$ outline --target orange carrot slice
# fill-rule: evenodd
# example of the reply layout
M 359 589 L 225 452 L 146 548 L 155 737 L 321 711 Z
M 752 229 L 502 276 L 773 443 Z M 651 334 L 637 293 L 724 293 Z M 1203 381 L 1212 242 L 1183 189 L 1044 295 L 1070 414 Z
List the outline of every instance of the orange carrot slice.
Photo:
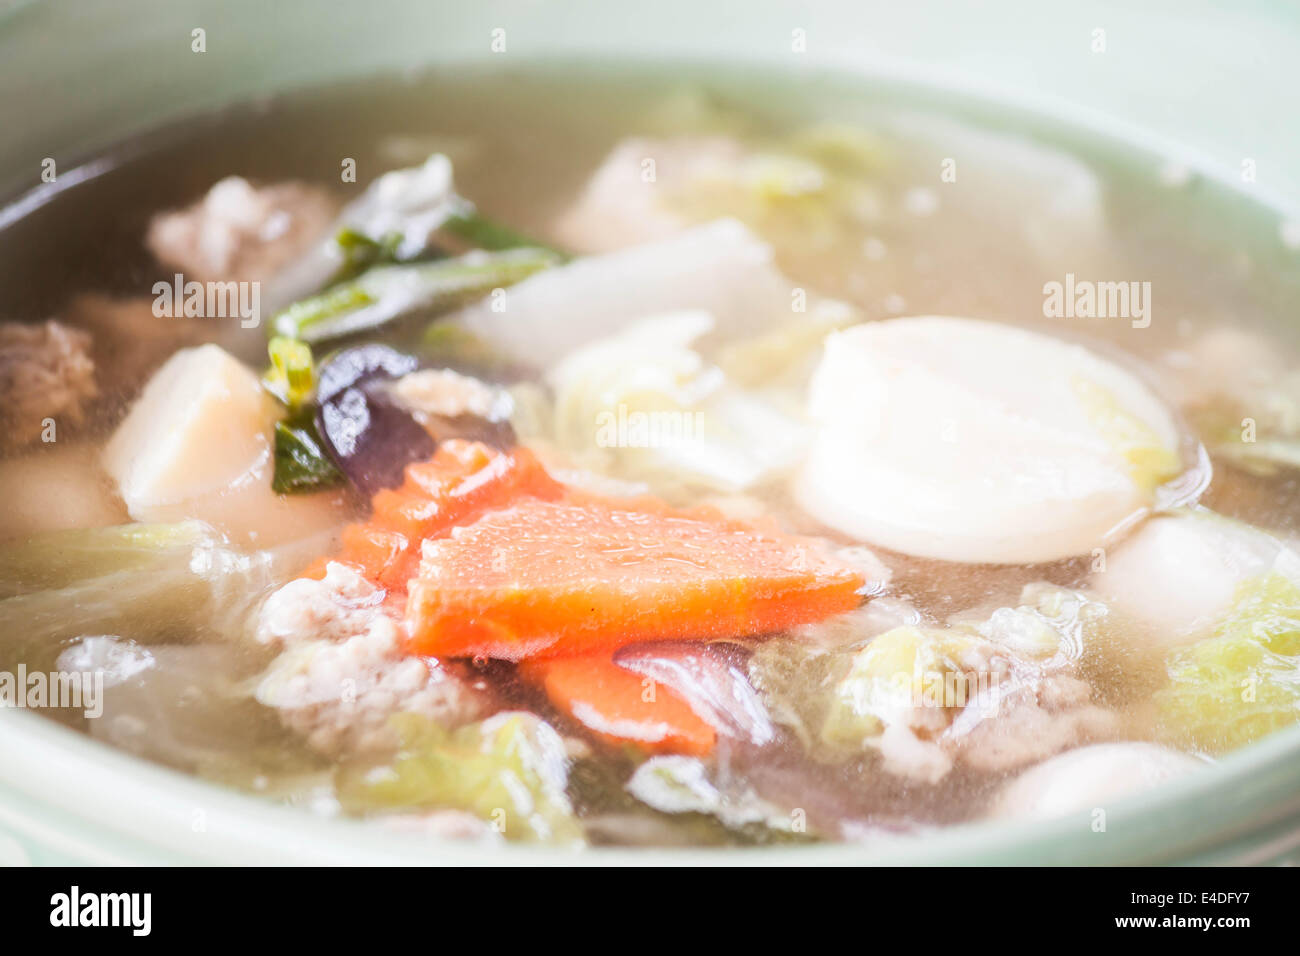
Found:
M 564 487 L 553 480 L 531 453 L 520 447 L 507 455 L 480 443 L 456 439 L 442 442 L 431 461 L 412 464 L 406 470 L 404 483 L 396 489 L 384 489 L 374 496 L 371 518 L 367 522 L 351 525 L 344 530 L 341 551 L 336 560 L 352 565 L 371 580 L 391 590 L 403 591 L 418 569 L 421 541 L 448 533 L 455 526 L 469 521 L 483 511 L 503 506 L 521 495 L 542 498 L 559 497 Z
M 864 580 L 858 572 L 823 555 L 813 542 L 640 501 L 634 507 L 584 496 L 579 502 L 521 499 L 509 507 L 487 512 L 449 536 L 427 542 L 419 576 L 411 581 L 406 620 L 411 651 L 437 656 L 471 656 L 519 660 L 543 654 L 575 655 L 642 641 L 751 636 L 781 631 L 857 607 Z
M 649 753 L 675 753 L 702 756 L 713 750 L 717 735 L 715 729 L 695 713 L 683 699 L 668 688 L 618 666 L 607 654 L 536 659 L 522 663 L 520 673 L 523 678 L 542 687 L 553 704 L 600 739 L 615 745 L 632 744 Z
M 443 657 L 490 657 L 517 661 L 532 657 L 586 654 L 640 641 L 746 637 L 785 630 L 857 607 L 863 578 L 856 570 L 827 558 L 813 541 L 727 520 L 714 510 L 679 511 L 654 498 L 611 500 L 569 489 L 554 480 L 526 448 L 503 452 L 473 441 L 445 441 L 430 461 L 408 466 L 402 486 L 375 495 L 371 520 L 347 527 L 337 558 L 387 589 L 394 609 L 404 606 L 410 652 Z

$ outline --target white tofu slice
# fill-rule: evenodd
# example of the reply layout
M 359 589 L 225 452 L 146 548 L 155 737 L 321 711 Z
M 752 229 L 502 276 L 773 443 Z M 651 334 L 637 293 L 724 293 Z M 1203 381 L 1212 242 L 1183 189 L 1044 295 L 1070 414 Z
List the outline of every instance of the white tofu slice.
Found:
M 107 526 L 129 522 L 129 517 L 110 480 L 101 467 L 97 450 L 91 445 L 52 444 L 38 445 L 30 454 L 0 462 L 0 498 L 5 504 L 0 513 L 0 539 L 4 539 L 58 530 Z
M 271 488 L 273 465 L 273 426 L 283 413 L 252 371 L 213 344 L 179 351 L 158 370 L 104 449 L 103 463 L 114 480 L 132 518 L 143 521 L 203 520 L 226 533 L 237 543 L 264 547 L 314 534 L 340 522 L 345 516 L 343 494 L 331 492 L 297 496 L 277 495 Z
M 1101 599 L 1146 627 L 1153 642 L 1168 648 L 1198 637 L 1230 609 L 1238 587 L 1244 580 L 1275 572 L 1300 582 L 1300 556 L 1263 531 L 1204 509 L 1154 517 L 1106 553 L 1105 565 L 1090 576 L 1088 588 Z
M 735 220 L 725 219 L 690 229 L 674 237 L 603 255 L 584 258 L 538 274 L 457 313 L 453 320 L 518 362 L 539 367 L 548 366 L 585 343 L 619 332 L 638 319 L 664 313 L 693 309 L 710 312 L 721 335 L 757 331 L 779 316 L 791 314 L 793 286 L 775 268 L 772 249 Z
M 1098 807 L 1107 807 L 1119 798 L 1158 786 L 1203 766 L 1202 762 L 1190 756 L 1154 744 L 1138 742 L 1100 744 L 1074 749 L 1049 759 L 1029 769 L 1005 786 L 994 802 L 991 815 L 999 818 L 1025 820 L 1048 819 Z
M 1152 505 L 1154 488 L 1182 471 L 1179 430 L 1164 405 L 1135 375 L 1079 345 L 993 322 L 930 316 L 864 324 L 829 336 L 810 391 L 810 414 L 818 428 L 811 453 L 796 481 L 795 494 L 805 511 L 831 527 L 867 543 L 918 556 L 973 563 L 1043 562 L 1089 553 Z

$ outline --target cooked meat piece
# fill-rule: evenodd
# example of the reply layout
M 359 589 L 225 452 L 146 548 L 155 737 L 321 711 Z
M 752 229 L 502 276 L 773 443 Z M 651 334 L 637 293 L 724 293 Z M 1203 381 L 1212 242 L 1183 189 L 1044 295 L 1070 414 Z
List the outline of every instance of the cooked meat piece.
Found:
M 509 417 L 513 405 L 507 392 L 474 378 L 449 369 L 424 369 L 402 376 L 389 386 L 390 395 L 403 407 L 418 414 L 448 418 L 471 415 L 492 421 L 498 421 Z
M 366 632 L 374 619 L 373 612 L 385 596 L 384 592 L 346 565 L 331 562 L 323 579 L 300 578 L 287 583 L 268 598 L 260 613 L 256 637 L 261 643 L 276 647 L 290 647 L 306 642 L 319 640 L 337 643 Z
M 1057 673 L 1019 687 L 1000 699 L 997 713 L 978 720 L 967 730 L 960 717 L 950 728 L 952 748 L 963 763 L 977 770 L 995 772 L 1019 768 L 1082 744 L 1115 738 L 1120 728 L 1118 718 L 1113 712 L 1091 703 L 1091 686 L 1081 679 Z M 963 715 L 976 713 L 968 708 Z
M 287 726 L 306 738 L 311 747 L 329 755 L 381 752 L 393 748 L 398 742 L 388 720 L 396 713 L 416 713 L 450 727 L 473 721 L 487 714 L 491 700 L 484 684 L 475 682 L 463 669 L 428 658 L 407 656 L 402 649 L 398 626 L 383 606 L 384 592 L 341 563 L 329 563 L 324 580 L 298 579 L 284 586 L 266 601 L 258 621 L 258 640 L 285 648 L 263 678 L 256 695 L 262 703 L 276 709 Z
M 931 784 L 936 783 L 949 773 L 953 766 L 953 758 L 943 746 L 935 741 L 922 739 L 913 727 L 905 724 L 890 724 L 885 727 L 880 739 L 880 749 L 886 769 L 895 774 Z
M 511 447 L 517 439 L 509 419 L 514 405 L 508 392 L 449 369 L 425 369 L 405 375 L 388 386 L 388 394 L 439 442 L 454 438 L 482 441 L 497 447 Z
M 255 280 L 267 278 L 324 235 L 336 217 L 337 204 L 321 190 L 293 182 L 257 187 L 236 175 L 217 182 L 202 199 L 187 208 L 158 215 L 151 224 L 145 242 L 161 263 L 181 271 L 188 280 L 206 281 L 224 279 Z
M 1074 659 L 1060 652 L 1047 656 L 1012 650 L 1005 642 L 986 639 L 971 631 L 950 631 L 946 642 L 942 632 L 929 631 L 926 640 L 941 642 L 942 653 L 936 656 L 928 649 L 934 645 L 899 643 L 894 652 L 904 659 L 916 661 L 906 687 L 889 702 L 883 697 L 876 706 L 885 728 L 877 743 L 888 772 L 933 784 L 959 764 L 980 772 L 994 773 L 1019 768 L 1080 744 L 1114 738 L 1120 729 L 1116 714 L 1093 703 L 1091 684 L 1077 676 Z M 862 692 L 872 693 L 870 684 Z
M 59 429 L 81 424 L 86 416 L 88 402 L 96 396 L 95 365 L 90 356 L 91 336 L 50 319 L 42 324 L 30 325 L 13 322 L 0 323 L 0 451 L 9 452 L 40 440 L 47 419 L 53 419 Z

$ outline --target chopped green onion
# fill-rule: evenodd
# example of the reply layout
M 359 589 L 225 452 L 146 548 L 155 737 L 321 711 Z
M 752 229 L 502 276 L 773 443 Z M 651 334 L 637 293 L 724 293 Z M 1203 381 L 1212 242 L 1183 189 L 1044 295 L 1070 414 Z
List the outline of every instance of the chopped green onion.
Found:
M 320 293 L 294 303 L 276 315 L 272 320 L 271 328 L 277 335 L 313 341 L 304 335 L 304 331 L 315 324 L 321 324 L 336 316 L 345 314 L 373 303 L 374 299 L 361 287 L 349 283 L 332 287 Z
M 276 336 L 269 342 L 268 351 L 272 367 L 263 376 L 263 384 L 293 412 L 298 410 L 308 398 L 314 388 L 314 369 L 311 348 L 306 343 L 283 336 Z

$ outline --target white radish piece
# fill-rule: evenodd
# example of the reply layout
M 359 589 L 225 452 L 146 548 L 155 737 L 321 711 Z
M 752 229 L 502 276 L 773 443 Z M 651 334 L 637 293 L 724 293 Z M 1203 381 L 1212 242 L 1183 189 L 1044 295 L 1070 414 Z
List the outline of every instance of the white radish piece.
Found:
M 1203 766 L 1202 762 L 1190 756 L 1154 744 L 1137 742 L 1120 742 L 1091 745 L 1065 752 L 1034 766 L 1006 785 L 995 799 L 991 812 L 994 818 L 1029 820 L 1049 819 L 1105 805 L 1120 797 L 1152 788 Z
M 310 535 L 340 522 L 344 516 L 342 493 L 328 492 L 297 496 L 279 495 L 271 489 L 274 423 L 284 414 L 250 370 L 214 344 L 179 351 L 158 370 L 104 449 L 103 462 L 108 475 L 113 478 L 132 518 L 142 521 L 204 520 L 239 542 L 265 547 Z
M 614 334 L 640 318 L 682 310 L 701 310 L 711 314 L 721 335 L 758 330 L 776 317 L 790 314 L 792 286 L 774 267 L 772 249 L 735 220 L 718 220 L 663 240 L 576 261 L 540 273 L 455 314 L 451 319 L 519 363 L 540 367 L 549 366 L 583 344 Z
M 865 542 L 917 556 L 972 563 L 1044 562 L 1089 553 L 1152 505 L 1155 487 L 1182 472 L 1177 424 L 1162 402 L 1133 374 L 1080 345 L 999 323 L 950 317 L 914 317 L 861 325 L 830 335 L 811 387 L 809 411 L 818 428 L 812 450 L 796 482 L 796 498 L 807 512 L 833 528 Z

